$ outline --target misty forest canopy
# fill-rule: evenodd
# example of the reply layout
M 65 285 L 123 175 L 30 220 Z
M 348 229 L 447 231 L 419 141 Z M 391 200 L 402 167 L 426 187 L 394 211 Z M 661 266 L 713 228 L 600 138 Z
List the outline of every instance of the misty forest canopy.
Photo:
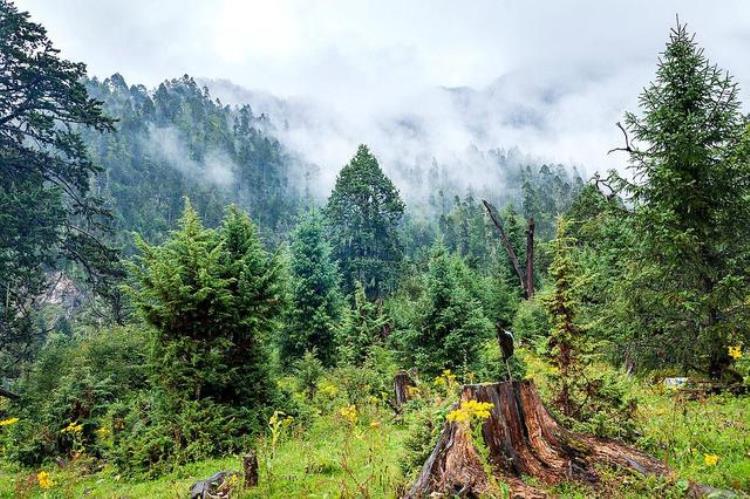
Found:
M 451 181 L 450 164 L 380 164 L 378 151 L 360 144 L 325 197 L 313 186 L 321 169 L 278 139 L 284 119 L 254 112 L 252 105 L 226 106 L 188 76 L 164 81 L 156 89 L 128 83 L 119 73 L 103 80 L 87 76 L 85 65 L 64 60 L 41 27 L 7 0 L 0 0 L 0 372 L 7 400 L 0 404 L 0 418 L 17 418 L 0 435 L 5 460 L 34 467 L 59 457 L 87 456 L 110 463 L 124 474 L 157 476 L 182 463 L 244 450 L 283 413 L 303 425 L 332 410 L 332 403 L 316 405 L 324 395 L 353 407 L 388 397 L 395 370 L 408 370 L 447 388 L 458 381 L 496 381 L 549 367 L 547 401 L 560 419 L 605 437 L 636 439 L 633 404 L 602 370 L 691 375 L 725 386 L 747 386 L 750 376 L 741 350 L 750 340 L 750 132 L 732 76 L 710 63 L 683 24 L 673 29 L 652 81 L 612 138 L 627 170 L 583 180 L 572 167 L 516 161 L 500 149 L 484 152 L 506 183 L 468 189 Z M 533 365 L 517 354 L 504 364 L 495 335 L 511 328 L 516 344 L 539 360 Z M 435 435 L 417 416 L 404 419 L 419 428 L 409 440 L 421 462 Z M 522 288 L 511 255 L 524 266 L 533 294 Z M 497 208 L 493 223 L 482 200 Z

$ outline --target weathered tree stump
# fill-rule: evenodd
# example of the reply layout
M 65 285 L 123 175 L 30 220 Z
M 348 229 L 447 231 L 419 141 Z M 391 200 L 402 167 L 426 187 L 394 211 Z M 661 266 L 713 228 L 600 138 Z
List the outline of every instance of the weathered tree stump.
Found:
M 394 408 L 397 412 L 400 412 L 401 408 L 409 399 L 409 392 L 408 390 L 410 386 L 414 386 L 416 385 L 407 371 L 400 371 L 395 375 L 394 382 L 395 401 Z
M 473 442 L 470 430 L 465 424 L 447 422 L 431 455 L 425 463 L 419 477 L 404 497 L 411 498 L 427 497 L 434 493 L 467 497 L 493 495 L 495 485 L 485 469 L 491 469 L 494 478 L 510 487 L 512 497 L 534 498 L 547 496 L 544 492 L 523 483 L 521 476 L 533 477 L 545 484 L 552 485 L 568 480 L 577 480 L 595 484 L 599 479 L 595 466 L 603 464 L 649 474 L 663 474 L 667 472 L 665 465 L 656 459 L 618 442 L 574 433 L 560 426 L 543 406 L 535 386 L 531 381 L 464 385 L 460 401 L 474 400 L 493 403 L 490 417 L 482 423 L 481 433 L 489 455 L 483 458 Z
M 256 454 L 252 449 L 248 453 L 243 456 L 243 462 L 242 460 L 244 475 L 244 486 L 247 488 L 257 486 L 259 478 L 259 472 L 258 459 Z

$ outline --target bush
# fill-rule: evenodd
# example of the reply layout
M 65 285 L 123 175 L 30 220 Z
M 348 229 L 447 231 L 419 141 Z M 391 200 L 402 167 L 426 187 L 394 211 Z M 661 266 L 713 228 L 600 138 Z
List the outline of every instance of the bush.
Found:
M 35 466 L 50 458 L 86 455 L 99 456 L 104 452 L 101 429 L 110 404 L 130 398 L 147 384 L 146 357 L 147 334 L 140 329 L 115 327 L 81 339 L 73 339 L 57 335 L 50 338 L 36 361 L 17 387 L 23 398 L 9 407 L 8 415 L 20 418 L 18 423 L 7 428 L 2 438 L 7 458 L 28 466 Z

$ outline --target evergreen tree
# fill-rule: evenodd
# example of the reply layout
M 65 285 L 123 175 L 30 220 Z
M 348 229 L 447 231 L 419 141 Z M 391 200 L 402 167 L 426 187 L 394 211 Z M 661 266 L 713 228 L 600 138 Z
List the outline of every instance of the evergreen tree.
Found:
M 543 299 L 551 324 L 548 342 L 548 354 L 557 370 L 551 377 L 554 405 L 567 420 L 577 429 L 604 437 L 631 439 L 635 436 L 634 414 L 637 407 L 636 401 L 628 396 L 626 391 L 611 374 L 601 368 L 594 369 L 592 363 L 594 356 L 599 354 L 603 342 L 599 341 L 596 346 L 589 330 L 588 323 L 584 328 L 580 317 L 581 305 L 581 292 L 592 278 L 589 269 L 584 269 L 579 260 L 581 255 L 575 239 L 568 234 L 567 220 L 558 216 L 556 238 L 552 242 L 553 259 L 549 269 L 549 274 L 552 281 L 552 291 Z
M 369 298 L 381 297 L 390 286 L 402 257 L 402 250 L 398 230 L 404 211 L 404 205 L 395 186 L 383 173 L 376 159 L 365 145 L 361 145 L 352 160 L 340 172 L 326 208 L 335 257 L 339 264 L 344 278 L 343 287 L 347 294 L 353 290 L 355 281 L 361 282 Z
M 427 291 L 420 305 L 420 314 L 416 328 L 408 342 L 412 349 L 416 365 L 425 372 L 434 375 L 445 369 L 462 370 L 473 365 L 476 360 L 476 354 L 483 341 L 492 337 L 493 326 L 485 316 L 482 305 L 462 283 L 460 264 L 457 259 L 448 254 L 442 242 L 438 241 L 433 248 L 427 279 Z
M 633 219 L 634 241 L 624 293 L 628 306 L 625 312 L 627 320 L 638 319 L 633 339 L 646 361 L 658 364 L 679 364 L 708 372 L 715 377 L 720 376 L 731 362 L 727 346 L 750 340 L 748 308 L 743 304 L 749 290 L 746 272 L 750 255 L 747 243 L 750 232 L 750 164 L 748 160 L 750 141 L 738 99 L 738 89 L 730 77 L 708 61 L 683 24 L 673 29 L 658 67 L 655 81 L 644 90 L 640 98 L 642 115 L 626 114 L 625 122 L 633 140 L 624 147 L 629 154 L 633 180 L 619 179 L 619 186 L 632 200 L 635 207 Z
M 553 245 L 553 260 L 548 271 L 553 282 L 553 290 L 546 303 L 548 313 L 551 318 L 552 326 L 549 340 L 550 356 L 557 370 L 554 380 L 554 402 L 566 417 L 577 417 L 577 401 L 585 379 L 583 375 L 584 361 L 586 338 L 576 321 L 579 304 L 576 295 L 577 279 L 577 271 L 571 252 L 572 239 L 566 235 L 566 221 L 560 216 L 557 223 L 557 233 Z
M 108 211 L 90 189 L 91 180 L 100 170 L 89 157 L 78 131 L 87 128 L 100 133 L 113 130 L 113 121 L 103 115 L 100 102 L 89 97 L 81 81 L 86 72 L 85 65 L 61 59 L 43 27 L 30 21 L 28 13 L 19 11 L 10 1 L 0 0 L 0 159 L 0 280 L 3 298 L 0 303 L 0 354 L 9 355 L 9 364 L 15 365 L 28 346 L 36 329 L 33 323 L 34 300 L 48 287 L 45 271 L 61 268 L 65 261 L 80 263 L 95 285 L 104 283 L 103 278 L 117 272 L 111 267 L 117 255 L 105 242 L 108 232 Z
M 263 250 L 255 228 L 247 216 L 234 207 L 229 209 L 221 227 L 217 230 L 205 229 L 191 204 L 187 203 L 178 229 L 162 246 L 151 246 L 140 240 L 138 244 L 141 252 L 132 268 L 137 284 L 131 291 L 135 303 L 148 323 L 154 327 L 156 334 L 152 360 L 155 371 L 155 382 L 178 407 L 184 402 L 199 401 L 218 405 L 221 415 L 238 417 L 238 431 L 246 431 L 261 414 L 260 410 L 271 402 L 274 393 L 269 374 L 269 358 L 264 347 L 276 327 L 283 305 L 283 280 L 278 260 Z
M 388 323 L 388 319 L 384 314 L 380 303 L 375 303 L 367 299 L 364 287 L 359 281 L 355 281 L 355 289 L 353 299 L 353 307 L 348 313 L 339 334 L 339 342 L 342 359 L 346 362 L 360 366 L 366 359 L 373 345 L 381 342 L 384 336 L 384 329 Z
M 287 364 L 301 358 L 308 351 L 315 350 L 317 356 L 324 365 L 330 367 L 335 363 L 335 330 L 341 317 L 341 297 L 339 289 L 339 275 L 335 264 L 331 258 L 331 249 L 325 237 L 325 230 L 322 217 L 315 213 L 311 213 L 300 222 L 292 236 L 291 255 L 292 289 L 291 306 L 287 318 L 285 330 L 280 342 L 281 360 Z

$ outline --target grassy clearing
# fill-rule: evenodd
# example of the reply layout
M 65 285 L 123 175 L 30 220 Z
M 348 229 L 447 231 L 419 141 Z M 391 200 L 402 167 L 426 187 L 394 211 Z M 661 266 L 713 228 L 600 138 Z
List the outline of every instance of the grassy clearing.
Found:
M 395 422 L 390 409 L 381 401 L 372 399 L 357 406 L 354 414 L 341 409 L 350 408 L 340 394 L 317 407 L 316 414 L 308 425 L 278 425 L 274 444 L 273 432 L 256 442 L 260 460 L 260 486 L 254 489 L 235 493 L 234 497 L 246 498 L 333 497 L 394 497 L 413 477 L 403 475 L 399 464 L 406 452 L 405 443 L 411 429 L 408 425 Z M 659 384 L 631 381 L 631 389 L 640 399 L 638 417 L 642 432 L 636 446 L 668 462 L 676 474 L 668 478 L 646 478 L 603 470 L 604 485 L 596 494 L 602 497 L 684 497 L 689 480 L 719 488 L 750 493 L 750 397 L 712 396 L 697 400 L 687 400 L 676 392 L 666 390 Z M 240 455 L 185 465 L 155 480 L 142 481 L 120 477 L 111 466 L 92 473 L 83 459 L 64 468 L 53 465 L 41 470 L 0 469 L 0 497 L 94 498 L 167 498 L 186 497 L 191 484 L 220 470 L 240 469 Z M 528 353 L 520 352 L 543 394 L 548 366 Z M 594 491 L 579 484 L 569 483 L 552 488 L 550 492 L 561 497 L 591 497 Z M 37 476 L 38 471 L 47 471 L 53 484 L 48 490 L 41 490 Z

